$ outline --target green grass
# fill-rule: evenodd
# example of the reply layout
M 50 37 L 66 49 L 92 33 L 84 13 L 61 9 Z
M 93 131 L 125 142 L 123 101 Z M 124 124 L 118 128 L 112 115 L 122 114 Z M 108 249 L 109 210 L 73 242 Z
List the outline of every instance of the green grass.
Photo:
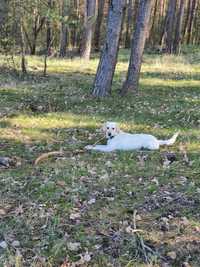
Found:
M 82 266 L 96 266 L 100 267 L 111 266 L 159 266 L 164 259 L 171 266 L 178 266 L 187 261 L 193 266 L 199 266 L 200 218 L 200 156 L 200 51 L 188 49 L 182 56 L 148 55 L 144 56 L 140 82 L 140 91 L 138 95 L 129 95 L 123 98 L 117 95 L 125 78 L 128 65 L 128 51 L 121 51 L 114 79 L 112 96 L 101 101 L 89 97 L 98 61 L 95 56 L 89 63 L 77 59 L 69 60 L 48 59 L 48 77 L 42 77 L 43 59 L 38 57 L 28 57 L 29 76 L 23 77 L 4 68 L 0 75 L 0 125 L 1 129 L 0 142 L 0 156 L 15 157 L 21 161 L 21 165 L 0 170 L 0 243 L 4 240 L 7 244 L 6 249 L 0 248 L 0 266 L 21 266 L 20 260 L 24 266 L 59 266 L 65 261 L 69 263 L 80 262 L 82 256 Z M 102 153 L 79 152 L 86 144 L 92 144 L 101 138 L 100 125 L 107 120 L 118 121 L 122 129 L 129 132 L 142 132 L 151 133 L 160 138 L 167 138 L 177 130 L 182 131 L 174 147 L 162 147 L 160 151 L 120 152 L 106 154 Z M 48 159 L 34 167 L 34 160 L 43 153 L 61 149 L 65 152 L 63 157 Z M 145 256 L 138 243 L 138 236 L 155 252 L 148 254 L 149 264 L 145 263 Z M 167 167 L 163 164 L 166 151 L 176 153 L 176 161 Z M 143 230 L 137 235 L 128 231 L 129 227 L 133 228 L 134 220 L 133 216 L 135 209 L 139 215 L 136 219 L 138 229 Z M 168 252 L 176 252 L 176 259 L 170 259 Z M 91 256 L 86 263 L 88 252 Z M 141 160 L 143 156 L 147 157 L 145 161 Z M 13 241 L 19 241 L 17 247 Z M 184 144 L 184 150 L 179 147 Z

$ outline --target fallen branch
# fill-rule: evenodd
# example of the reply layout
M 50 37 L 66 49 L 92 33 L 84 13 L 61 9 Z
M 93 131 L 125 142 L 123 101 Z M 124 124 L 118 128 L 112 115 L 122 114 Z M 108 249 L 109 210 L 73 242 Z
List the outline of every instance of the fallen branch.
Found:
M 143 238 L 142 233 L 144 233 L 144 231 L 139 229 L 137 229 L 136 220 L 137 210 L 134 210 L 133 217 L 133 230 L 132 232 L 135 236 L 137 244 L 139 254 L 144 258 L 145 263 L 150 263 L 151 261 L 151 255 L 155 255 L 161 259 L 165 259 L 153 249 L 145 243 Z
M 63 151 L 61 150 L 59 151 L 55 151 L 44 153 L 37 158 L 34 163 L 34 165 L 37 165 L 42 161 L 52 156 L 60 156 L 64 155 Z
M 92 146 L 95 146 L 96 145 L 101 141 L 105 139 L 105 137 L 103 137 L 101 138 L 95 142 Z
M 58 150 L 60 151 L 54 151 L 41 154 L 36 160 L 35 159 L 34 165 L 38 165 L 41 161 L 45 160 L 52 156 L 71 156 L 71 152 L 74 155 L 81 154 L 79 153 L 83 153 L 86 151 L 84 150 L 79 150 L 69 151 L 70 155 L 62 150 Z

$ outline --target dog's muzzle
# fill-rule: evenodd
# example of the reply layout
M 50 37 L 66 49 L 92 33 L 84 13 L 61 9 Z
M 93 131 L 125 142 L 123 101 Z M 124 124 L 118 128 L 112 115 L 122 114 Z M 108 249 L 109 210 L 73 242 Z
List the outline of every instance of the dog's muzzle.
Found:
M 108 139 L 111 139 L 115 137 L 110 134 L 108 134 Z

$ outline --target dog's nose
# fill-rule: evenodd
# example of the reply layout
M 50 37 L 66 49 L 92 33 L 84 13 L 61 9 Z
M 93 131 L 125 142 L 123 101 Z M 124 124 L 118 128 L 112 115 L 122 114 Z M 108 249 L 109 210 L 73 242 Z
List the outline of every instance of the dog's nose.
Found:
M 111 133 L 108 133 L 108 136 L 111 136 Z

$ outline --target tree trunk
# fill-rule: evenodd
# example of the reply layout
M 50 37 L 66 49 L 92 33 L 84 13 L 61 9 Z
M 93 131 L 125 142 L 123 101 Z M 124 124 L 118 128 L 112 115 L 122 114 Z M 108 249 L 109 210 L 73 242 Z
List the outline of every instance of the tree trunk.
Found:
M 21 69 L 23 74 L 26 74 L 27 72 L 26 67 L 25 52 L 25 40 L 23 28 L 22 17 L 20 20 L 20 36 L 21 52 Z
M 173 44 L 174 26 L 175 18 L 176 4 L 177 0 L 169 0 L 167 13 L 166 16 L 164 31 L 163 40 L 165 44 L 165 48 L 167 53 L 171 54 L 173 51 Z
M 142 57 L 144 49 L 146 38 L 148 33 L 150 16 L 153 3 L 153 0 L 141 0 L 139 6 L 138 14 L 137 17 L 136 26 L 132 39 L 131 53 L 127 77 L 122 89 L 121 93 L 122 95 L 126 94 L 129 90 L 133 92 L 134 92 L 138 91 L 138 87 L 140 71 L 141 67 Z
M 187 31 L 190 14 L 191 4 L 192 3 L 191 0 L 187 0 L 187 6 L 186 10 L 187 10 L 186 16 L 184 24 L 183 33 L 183 37 L 185 37 Z
M 119 47 L 121 47 L 125 48 L 125 44 L 126 32 L 126 19 L 128 4 L 127 6 L 128 0 L 125 1 L 125 6 L 123 10 L 122 21 L 120 36 L 119 43 Z
M 66 1 L 68 0 L 62 0 L 61 8 L 62 10 L 62 19 L 60 33 L 60 42 L 59 57 L 65 57 L 66 55 L 67 42 L 68 28 L 65 20 L 65 16 L 67 16 L 67 3 Z
M 49 51 L 51 51 L 50 47 L 52 35 L 51 22 L 49 18 L 47 18 L 46 23 L 47 30 L 46 41 L 46 49 L 48 50 L 50 54 L 48 54 L 48 56 L 52 53 Z M 48 0 L 48 9 L 50 10 L 52 7 L 52 0 Z
M 103 49 L 101 55 L 96 75 L 94 82 L 92 95 L 98 97 L 104 97 L 110 94 L 113 77 L 117 61 L 118 50 L 119 46 L 119 41 L 121 29 L 122 24 L 123 10 L 125 6 L 125 0 L 114 1 L 115 0 L 110 2 L 109 10 L 107 26 L 106 38 Z
M 175 33 L 175 37 L 173 50 L 175 54 L 179 54 L 180 52 L 180 47 L 182 36 L 181 37 L 182 33 L 183 20 L 184 14 L 185 0 L 181 0 L 180 3 L 179 9 L 178 12 L 176 28 Z
M 128 7 L 127 16 L 126 29 L 125 44 L 125 48 L 130 48 L 131 38 L 131 28 L 133 16 L 133 0 L 128 0 Z
M 33 14 L 35 15 L 34 19 L 33 32 L 32 36 L 33 36 L 31 48 L 30 46 L 31 49 L 30 52 L 31 55 L 35 55 L 36 51 L 37 34 L 37 27 L 39 18 L 38 15 Z M 34 9 L 34 13 L 36 12 Z
M 157 33 L 155 28 L 157 17 L 158 4 L 158 0 L 155 0 L 155 2 L 153 12 L 152 19 L 152 23 L 150 27 L 151 28 L 149 32 L 150 33 L 151 33 L 150 35 L 149 42 L 152 47 L 154 46 L 154 43 L 156 39 L 156 35 Z
M 81 48 L 80 50 L 82 59 L 89 60 L 90 58 L 91 51 L 92 37 L 94 28 L 94 24 L 96 19 L 96 0 L 86 0 L 84 22 L 84 26 L 81 44 Z
M 187 36 L 187 44 L 190 44 L 191 36 L 192 34 L 194 21 L 196 8 L 197 4 L 197 1 L 195 0 L 193 0 L 191 5 L 191 9 L 189 19 L 188 25 Z
M 30 48 L 30 53 L 31 55 L 35 55 L 36 51 L 36 47 L 37 39 L 39 33 L 42 29 L 43 26 L 46 19 L 45 17 L 40 18 L 38 14 L 37 15 L 37 11 L 34 11 L 34 22 L 32 36 L 33 36 L 32 43 L 30 38 L 30 36 L 29 38 L 28 31 L 25 29 L 24 25 L 23 27 L 25 32 L 25 35 L 27 39 L 28 44 Z
M 68 29 L 66 25 L 65 26 L 63 22 L 61 26 L 60 39 L 60 44 L 59 57 L 64 57 L 66 56 L 66 52 L 68 40 Z
M 165 21 L 164 17 L 165 9 L 165 0 L 161 0 L 160 2 L 160 6 L 159 15 L 158 24 L 160 29 L 159 33 L 160 33 L 159 43 L 158 41 L 159 45 L 161 45 L 162 47 L 164 33 Z
M 32 42 L 32 46 L 30 48 L 30 55 L 35 55 L 36 51 L 36 39 L 34 38 Z
M 75 24 L 73 28 L 73 34 L 72 32 L 73 38 L 73 47 L 78 48 L 80 41 L 80 28 L 79 26 Z M 74 0 L 73 8 L 75 11 L 76 17 L 78 22 L 79 20 L 80 22 L 80 16 L 81 18 L 80 12 L 81 0 Z
M 99 0 L 98 3 L 98 13 L 96 21 L 95 29 L 94 34 L 94 43 L 95 51 L 99 51 L 100 49 L 100 43 L 101 31 L 101 27 L 103 19 L 104 9 L 105 4 L 105 0 Z
M 198 1 L 197 4 L 195 15 L 194 25 L 193 28 L 194 28 L 194 32 L 192 38 L 192 43 L 195 45 L 200 44 L 198 43 L 199 37 L 200 22 L 199 17 L 200 19 L 200 6 Z
M 0 27 L 4 24 L 7 18 L 9 6 L 9 4 L 7 0 L 1 0 L 0 9 Z

